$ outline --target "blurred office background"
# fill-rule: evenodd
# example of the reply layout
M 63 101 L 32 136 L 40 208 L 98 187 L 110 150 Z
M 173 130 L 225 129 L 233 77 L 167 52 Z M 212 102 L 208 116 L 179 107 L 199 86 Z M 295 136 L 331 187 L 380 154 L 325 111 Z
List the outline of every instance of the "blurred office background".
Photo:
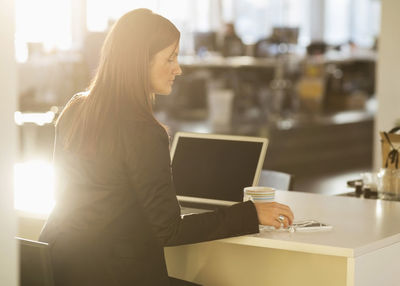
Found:
M 16 208 L 47 213 L 53 205 L 52 193 L 53 177 L 51 164 L 55 120 L 70 97 L 87 87 L 96 68 L 101 46 L 107 32 L 116 19 L 131 9 L 146 7 L 170 19 L 181 30 L 180 62 L 184 75 L 177 79 L 171 95 L 158 97 L 155 106 L 157 117 L 170 128 L 171 137 L 177 131 L 217 133 L 268 137 L 270 142 L 263 168 L 289 173 L 295 176 L 294 190 L 334 194 L 346 191 L 346 179 L 357 179 L 359 172 L 373 170 L 374 120 L 377 111 L 376 88 L 376 68 L 381 19 L 381 0 L 167 0 L 128 1 L 62 0 L 15 0 L 15 54 L 17 65 L 17 110 L 15 114 L 19 142 L 15 182 Z

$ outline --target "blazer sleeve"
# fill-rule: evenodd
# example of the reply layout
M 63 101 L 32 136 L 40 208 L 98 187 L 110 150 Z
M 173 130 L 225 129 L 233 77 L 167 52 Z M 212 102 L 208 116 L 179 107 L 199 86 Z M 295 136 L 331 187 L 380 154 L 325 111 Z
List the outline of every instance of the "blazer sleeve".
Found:
M 176 197 L 172 177 L 168 135 L 162 127 L 149 123 L 141 123 L 125 135 L 124 141 L 126 154 L 125 161 L 127 173 L 135 198 L 139 201 L 152 228 L 163 245 L 168 246 L 193 243 L 259 232 L 257 212 L 252 202 L 239 203 L 213 212 L 189 215 L 181 217 L 179 204 Z

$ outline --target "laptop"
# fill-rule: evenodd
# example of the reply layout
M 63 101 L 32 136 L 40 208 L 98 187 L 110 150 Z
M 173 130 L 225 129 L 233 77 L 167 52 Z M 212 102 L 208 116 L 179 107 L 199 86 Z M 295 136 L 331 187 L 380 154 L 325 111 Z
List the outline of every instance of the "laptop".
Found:
M 171 149 L 172 172 L 178 200 L 181 206 L 181 214 L 196 213 L 213 210 L 243 201 L 243 188 L 249 186 L 257 186 L 264 161 L 268 143 L 268 139 L 256 137 L 212 134 L 177 132 L 174 137 Z

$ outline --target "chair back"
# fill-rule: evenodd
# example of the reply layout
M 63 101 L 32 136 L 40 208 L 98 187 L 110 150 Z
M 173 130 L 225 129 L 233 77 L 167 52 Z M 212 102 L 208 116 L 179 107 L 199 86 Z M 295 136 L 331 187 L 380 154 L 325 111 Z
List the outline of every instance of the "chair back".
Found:
M 52 269 L 50 253 L 47 243 L 35 241 L 24 239 L 17 237 L 17 241 L 19 242 L 20 262 L 20 286 L 54 286 L 53 272 Z
M 260 176 L 259 182 L 258 185 L 261 186 L 266 186 L 274 188 L 278 190 L 292 190 L 293 188 L 293 183 L 294 179 L 293 175 L 286 173 L 277 171 L 269 170 L 262 170 Z

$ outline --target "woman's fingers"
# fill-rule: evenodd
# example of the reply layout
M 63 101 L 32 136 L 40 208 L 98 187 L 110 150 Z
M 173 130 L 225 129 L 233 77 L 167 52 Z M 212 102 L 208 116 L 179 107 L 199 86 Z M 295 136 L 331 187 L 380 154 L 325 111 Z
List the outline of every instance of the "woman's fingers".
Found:
M 279 203 L 275 203 L 276 205 L 278 216 L 281 215 L 285 216 L 289 220 L 289 224 L 293 224 L 292 223 L 294 219 L 294 215 L 290 208 L 286 205 L 281 204 Z
M 276 220 L 272 222 L 271 225 L 275 227 L 277 229 L 279 229 L 281 227 L 281 223 L 278 221 Z
M 289 227 L 290 223 L 291 224 L 289 220 L 286 216 L 282 215 L 280 215 L 279 217 L 278 215 L 277 222 L 278 220 L 279 224 L 284 224 L 282 225 L 286 228 Z
M 289 209 L 279 209 L 279 215 L 282 215 L 287 218 L 288 221 L 290 225 L 293 223 L 294 217 L 293 212 Z
M 287 227 L 293 223 L 294 217 L 293 213 L 289 207 L 285 205 L 274 202 L 270 203 L 255 203 L 256 208 L 260 224 L 265 225 L 271 225 L 276 228 L 280 228 L 282 224 Z

